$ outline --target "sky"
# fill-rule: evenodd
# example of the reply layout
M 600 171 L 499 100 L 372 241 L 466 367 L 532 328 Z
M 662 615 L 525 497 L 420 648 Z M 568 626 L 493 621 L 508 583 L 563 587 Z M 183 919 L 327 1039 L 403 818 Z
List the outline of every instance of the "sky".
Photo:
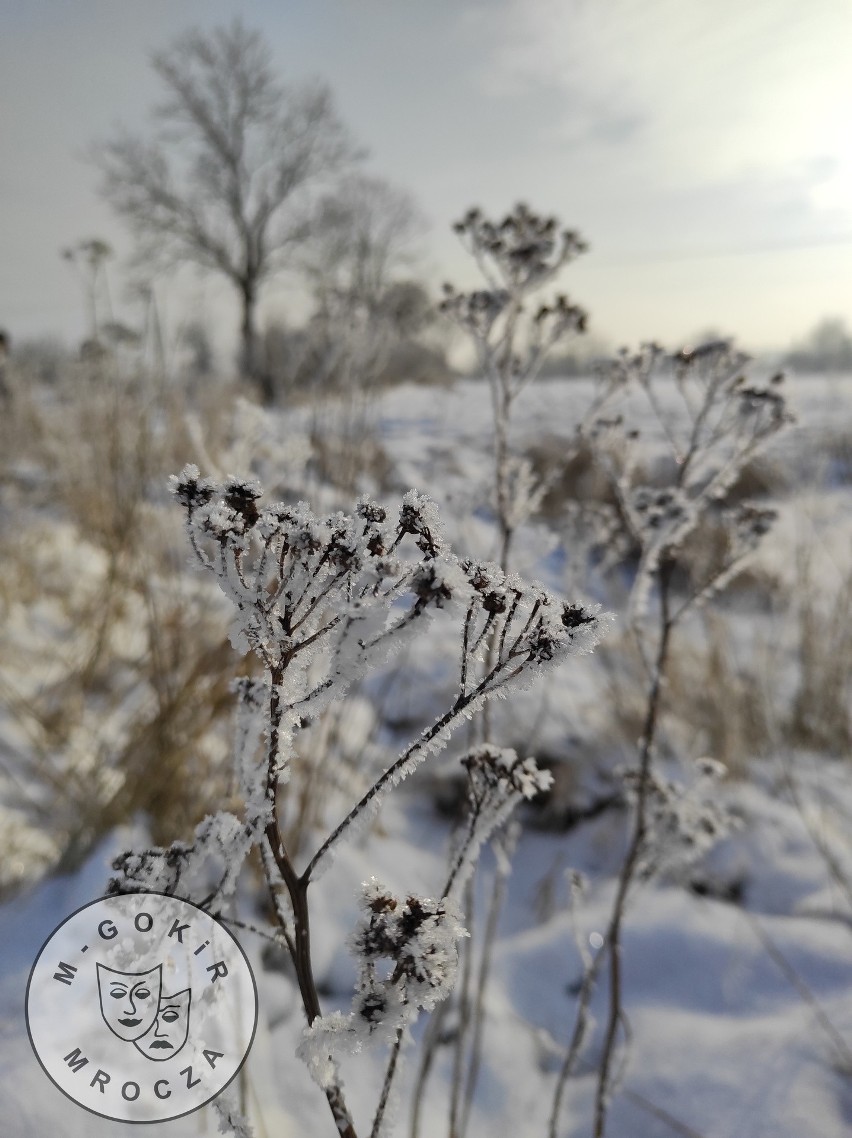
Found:
M 828 314 L 852 321 L 852 2 L 842 0 L 312 0 L 0 0 L 0 324 L 17 340 L 50 334 L 74 344 L 86 333 L 86 318 L 79 283 L 59 252 L 81 238 L 104 237 L 118 253 L 109 273 L 117 314 L 131 326 L 141 318 L 122 290 L 122 266 L 132 247 L 122 226 L 98 195 L 98 174 L 85 159 L 86 148 L 121 125 L 143 132 L 161 90 L 148 58 L 188 26 L 212 27 L 238 16 L 265 36 L 283 80 L 296 82 L 316 75 L 330 83 L 342 118 L 368 153 L 364 169 L 413 193 L 430 225 L 421 243 L 422 273 L 437 295 L 441 281 L 476 287 L 477 274 L 450 227 L 473 203 L 498 216 L 521 199 L 583 233 L 591 250 L 565 271 L 559 287 L 590 311 L 592 330 L 615 346 L 654 339 L 674 345 L 709 329 L 736 336 L 750 350 L 789 346 Z M 220 347 L 234 343 L 239 313 L 226 284 L 192 271 L 159 280 L 157 295 L 172 331 L 188 319 L 205 318 Z M 293 285 L 269 288 L 260 309 L 262 320 L 298 317 Z

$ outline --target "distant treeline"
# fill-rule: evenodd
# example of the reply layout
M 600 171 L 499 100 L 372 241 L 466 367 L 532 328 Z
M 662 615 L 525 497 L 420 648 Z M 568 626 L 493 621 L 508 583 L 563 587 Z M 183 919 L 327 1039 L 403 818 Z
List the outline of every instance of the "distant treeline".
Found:
M 852 372 L 852 338 L 844 321 L 838 317 L 831 317 L 820 321 L 804 340 L 793 348 L 784 358 L 785 366 L 799 373 Z

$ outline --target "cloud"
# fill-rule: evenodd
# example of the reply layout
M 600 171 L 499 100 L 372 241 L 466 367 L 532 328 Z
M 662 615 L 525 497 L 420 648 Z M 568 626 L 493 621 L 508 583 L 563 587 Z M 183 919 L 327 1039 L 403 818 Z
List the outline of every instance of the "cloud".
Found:
M 810 178 L 806 208 L 852 214 L 852 199 L 844 192 L 852 183 L 852 75 L 847 56 L 852 37 L 852 6 L 829 0 L 768 0 L 744 4 L 739 0 L 714 0 L 713 4 L 674 0 L 508 0 L 501 8 L 477 9 L 483 35 L 490 39 L 489 69 L 483 80 L 493 93 L 508 95 L 539 91 L 557 102 L 553 144 L 612 164 L 613 172 L 648 187 L 682 189 L 698 185 Z

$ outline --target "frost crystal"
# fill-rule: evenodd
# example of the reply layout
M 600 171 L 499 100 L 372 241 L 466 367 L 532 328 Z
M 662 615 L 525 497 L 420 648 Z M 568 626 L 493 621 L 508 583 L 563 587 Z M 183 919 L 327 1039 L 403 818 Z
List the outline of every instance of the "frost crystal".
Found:
M 360 1049 L 360 1043 L 357 1039 L 351 1023 L 351 1019 L 338 1011 L 325 1016 L 317 1017 L 313 1023 L 303 1029 L 301 1040 L 297 1048 L 297 1055 L 306 1065 L 312 1078 L 321 1087 L 326 1088 L 339 1082 L 338 1064 L 332 1056 L 336 1052 L 353 1053 Z

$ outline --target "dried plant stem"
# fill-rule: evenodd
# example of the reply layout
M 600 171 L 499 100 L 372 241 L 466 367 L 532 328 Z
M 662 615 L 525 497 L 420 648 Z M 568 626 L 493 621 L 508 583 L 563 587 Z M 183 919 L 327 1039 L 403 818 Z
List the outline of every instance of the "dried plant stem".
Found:
M 307 895 L 308 881 L 297 876 L 281 841 L 277 818 L 267 826 L 266 837 L 278 868 L 286 884 L 293 909 L 294 933 L 292 939 L 287 938 L 305 1013 L 309 1024 L 322 1014 L 312 967 L 309 914 Z M 358 1138 L 341 1089 L 338 1085 L 332 1084 L 324 1089 L 338 1132 L 345 1138 Z M 271 892 L 275 888 L 270 880 Z
M 420 1138 L 420 1120 L 425 1091 L 438 1047 L 442 1041 L 442 1026 L 451 1006 L 451 1000 L 446 1000 L 437 1006 L 428 1023 L 423 1039 L 421 1060 L 412 1096 L 410 1138 Z
M 309 877 L 297 875 L 283 842 L 277 804 L 277 778 L 276 767 L 283 710 L 280 701 L 280 687 L 284 677 L 284 668 L 273 668 L 269 710 L 269 727 L 267 761 L 267 794 L 271 807 L 271 817 L 265 829 L 266 842 L 288 891 L 293 913 L 293 932 L 282 926 L 292 958 L 305 1014 L 309 1025 L 322 1014 L 313 971 L 311 954 L 309 910 L 307 896 Z M 324 1090 L 339 1134 L 346 1138 L 358 1138 L 340 1087 L 333 1083 Z M 279 913 L 274 882 L 267 871 L 267 879 L 275 910 Z
M 508 572 L 510 549 L 513 535 L 511 491 L 509 484 L 509 427 L 512 409 L 512 398 L 506 369 L 510 356 L 518 310 L 517 301 L 513 306 L 507 321 L 505 354 L 507 358 L 502 367 L 496 357 L 494 348 L 483 342 L 480 346 L 481 358 L 488 376 L 492 400 L 494 436 L 494 487 L 499 545 L 498 562 L 503 572 Z M 488 742 L 492 736 L 491 707 L 485 706 L 482 717 L 482 740 Z M 490 671 L 497 659 L 497 632 L 492 631 L 488 641 L 487 666 Z
M 487 680 L 492 678 L 493 671 L 479 686 L 475 691 L 465 696 L 459 696 L 451 708 L 431 725 L 374 783 L 321 845 L 309 863 L 302 878 L 307 886 L 317 865 L 345 831 L 384 789 L 387 785 L 392 784 L 418 749 L 424 749 L 468 707 L 485 688 Z
M 476 986 L 476 1000 L 472 1010 L 472 1025 L 470 1049 L 466 1075 L 459 1132 L 460 1138 L 466 1135 L 481 1063 L 483 1033 L 485 1018 L 484 1002 L 488 983 L 499 918 L 505 901 L 509 866 L 507 857 L 505 863 L 498 863 L 487 915 Z
M 673 623 L 669 612 L 669 592 L 673 561 L 664 561 L 659 570 L 660 601 L 660 634 L 653 676 L 649 692 L 639 758 L 634 828 L 620 873 L 605 943 L 608 948 L 609 970 L 608 1010 L 595 1099 L 593 1138 L 604 1138 L 607 1110 L 612 1081 L 612 1068 L 619 1026 L 623 1017 L 622 930 L 628 896 L 642 859 L 647 829 L 647 809 L 661 696 Z
M 454 1043 L 453 1068 L 449 1116 L 449 1138 L 461 1138 L 460 1117 L 462 1088 L 465 1080 L 464 1065 L 466 1047 L 471 1020 L 471 993 L 473 978 L 473 938 L 471 934 L 463 956 L 462 977 L 458 1000 L 458 1009 L 459 1019 Z M 470 915 L 470 924 L 474 924 L 474 879 L 472 876 L 465 885 L 465 909 Z
M 578 1000 L 573 1032 L 566 1055 L 558 1076 L 553 1101 L 548 1132 L 549 1138 L 558 1138 L 558 1121 L 566 1085 L 577 1064 L 590 1022 L 589 1009 L 600 971 L 606 956 L 606 945 L 604 945 L 593 959 L 588 961 L 584 970 L 583 981 Z
M 398 1069 L 403 1037 L 403 1030 L 398 1028 L 386 1070 L 385 1077 L 371 1132 L 370 1138 L 380 1138 L 382 1125 L 389 1100 L 394 1079 Z
M 510 456 L 508 435 L 512 406 L 511 394 L 507 386 L 507 378 L 497 361 L 492 356 L 488 361 L 488 372 L 491 383 L 494 417 L 494 451 L 497 518 L 500 536 L 499 563 L 504 572 L 508 569 L 510 547 L 513 535 L 511 493 L 509 483 L 509 460 Z M 513 339 L 516 313 L 510 318 L 509 333 Z

